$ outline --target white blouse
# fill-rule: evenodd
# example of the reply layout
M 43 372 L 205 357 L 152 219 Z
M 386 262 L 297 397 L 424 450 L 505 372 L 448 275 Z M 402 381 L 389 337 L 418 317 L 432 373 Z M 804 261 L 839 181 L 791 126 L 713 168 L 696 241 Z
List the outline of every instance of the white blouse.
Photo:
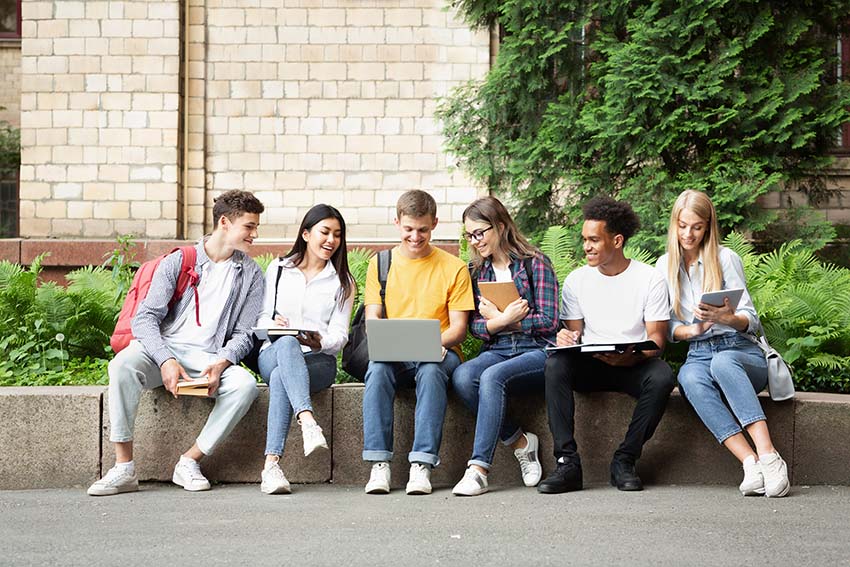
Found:
M 355 295 L 353 287 L 351 295 L 343 302 L 339 301 L 342 291 L 337 273 L 332 263 L 328 261 L 324 269 L 308 283 L 302 271 L 293 265 L 290 259 L 277 258 L 271 262 L 265 274 L 266 290 L 263 308 L 257 323 L 257 327 L 271 327 L 275 325 L 273 311 L 276 307 L 278 313 L 289 320 L 289 327 L 317 331 L 321 336 L 321 352 L 335 356 L 344 346 L 348 339 L 349 324 Z M 280 279 L 275 290 L 275 281 L 281 264 L 282 270 Z M 310 348 L 302 344 L 302 351 L 309 352 Z M 267 340 L 261 349 L 267 348 L 271 343 Z M 275 296 L 277 300 L 275 308 Z
M 702 256 L 696 263 L 688 268 L 683 265 L 679 267 L 681 319 L 676 315 L 675 310 L 671 307 L 669 332 L 671 340 L 674 340 L 674 330 L 680 326 L 695 323 L 694 311 L 703 293 L 703 284 L 704 270 Z M 760 323 L 751 298 L 747 289 L 742 260 L 735 252 L 720 245 L 718 254 L 721 267 L 723 281 L 720 290 L 744 288 L 743 295 L 734 312 L 743 314 L 749 322 L 746 332 L 754 333 Z M 717 323 L 701 335 L 689 340 L 702 340 L 725 334 L 738 332 L 734 327 Z M 656 267 L 666 280 L 672 303 L 673 291 L 667 272 L 668 254 L 664 254 L 657 262 Z

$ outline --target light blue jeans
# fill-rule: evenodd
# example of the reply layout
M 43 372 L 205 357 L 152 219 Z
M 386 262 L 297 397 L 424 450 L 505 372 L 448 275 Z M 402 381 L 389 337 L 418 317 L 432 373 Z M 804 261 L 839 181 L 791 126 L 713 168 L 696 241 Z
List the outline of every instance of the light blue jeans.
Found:
M 413 446 L 408 458 L 411 463 L 419 463 L 435 466 L 439 464 L 439 451 L 447 402 L 447 384 L 453 372 L 461 362 L 459 356 L 450 349 L 441 363 L 409 362 L 398 362 L 392 363 L 370 362 L 366 373 L 363 402 L 364 448 L 362 456 L 365 461 L 378 462 L 392 460 L 394 399 L 397 387 L 410 387 L 415 385 L 416 399 Z
M 468 464 L 482 467 L 489 470 L 493 460 L 498 438 L 506 445 L 514 443 L 522 433 L 520 428 L 505 418 L 508 393 L 543 391 L 545 386 L 544 373 L 546 354 L 542 347 L 530 336 L 518 333 L 497 336 L 496 340 L 477 357 L 460 365 L 452 376 L 453 387 L 465 405 L 477 415 L 473 454 Z
M 743 430 L 741 428 L 766 419 L 756 394 L 767 386 L 767 367 L 764 355 L 760 348 L 738 333 L 729 333 L 705 340 L 691 342 L 686 362 L 679 371 L 678 380 L 680 388 L 703 422 L 720 443 Z
M 115 442 L 133 441 L 135 419 L 143 390 L 163 387 L 162 378 L 159 366 L 138 340 L 132 340 L 127 347 L 116 355 L 108 364 L 109 384 L 109 413 L 111 425 L 110 441 Z M 205 425 L 196 440 L 198 448 L 206 455 L 211 455 L 220 442 L 225 439 L 246 413 L 258 395 L 258 391 L 254 377 L 240 365 L 231 365 L 223 371 L 219 388 L 214 396 L 215 402 Z M 205 368 L 220 358 L 214 353 L 208 353 L 198 349 L 170 344 L 169 348 L 177 361 L 182 365 L 190 378 L 197 379 Z
M 267 421 L 266 455 L 282 455 L 293 415 L 297 415 L 303 411 L 312 411 L 310 395 L 332 385 L 336 375 L 336 358 L 328 354 L 313 352 L 303 353 L 299 342 L 293 336 L 286 336 L 278 339 L 260 353 L 258 363 L 261 377 L 269 386 L 269 407 Z

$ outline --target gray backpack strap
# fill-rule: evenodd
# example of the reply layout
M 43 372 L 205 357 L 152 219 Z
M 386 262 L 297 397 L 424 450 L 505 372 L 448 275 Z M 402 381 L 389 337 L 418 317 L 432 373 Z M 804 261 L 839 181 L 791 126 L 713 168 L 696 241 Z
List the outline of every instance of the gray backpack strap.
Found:
M 388 249 L 378 253 L 378 272 L 380 287 L 380 294 L 385 318 L 386 316 L 386 304 L 385 300 L 388 275 L 392 260 L 392 250 Z

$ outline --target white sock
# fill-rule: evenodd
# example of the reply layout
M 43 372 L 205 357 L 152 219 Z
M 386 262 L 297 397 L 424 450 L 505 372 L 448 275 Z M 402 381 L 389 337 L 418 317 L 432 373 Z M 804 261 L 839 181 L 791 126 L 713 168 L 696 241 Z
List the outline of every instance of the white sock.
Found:
M 115 468 L 123 471 L 131 475 L 135 473 L 134 461 L 130 461 L 121 463 L 115 463 Z
M 745 466 L 755 464 L 757 461 L 754 455 L 749 455 L 748 458 L 747 456 L 743 462 L 744 467 Z
M 198 464 L 198 462 L 193 459 L 190 458 L 183 455 L 181 455 L 180 460 L 180 462 L 185 464 L 187 465 Z

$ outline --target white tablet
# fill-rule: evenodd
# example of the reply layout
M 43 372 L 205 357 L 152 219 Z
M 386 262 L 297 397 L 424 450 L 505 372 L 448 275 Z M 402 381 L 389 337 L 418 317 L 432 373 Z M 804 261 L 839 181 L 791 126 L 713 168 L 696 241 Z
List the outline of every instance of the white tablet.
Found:
M 729 289 L 713 292 L 705 292 L 702 296 L 699 302 L 718 307 L 724 306 L 724 300 L 728 298 L 730 306 L 734 309 L 736 308 L 743 294 L 744 290 L 743 288 L 738 288 L 736 289 Z

